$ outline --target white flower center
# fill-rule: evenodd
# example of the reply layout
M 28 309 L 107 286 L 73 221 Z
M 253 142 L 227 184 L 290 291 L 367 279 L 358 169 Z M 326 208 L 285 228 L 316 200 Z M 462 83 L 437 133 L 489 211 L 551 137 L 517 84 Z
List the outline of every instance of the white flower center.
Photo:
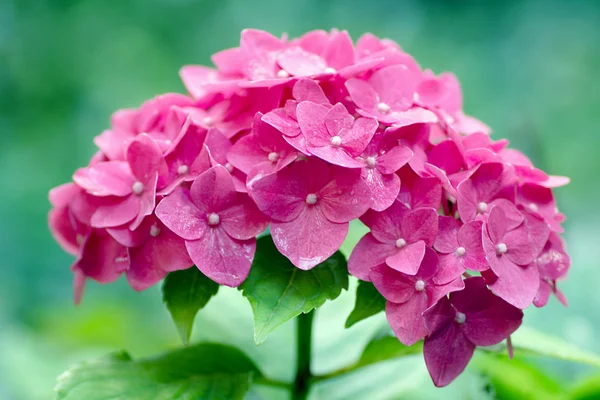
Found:
M 460 312 L 456 312 L 455 318 L 454 320 L 459 324 L 463 324 L 466 320 L 466 316 L 465 314 Z
M 207 116 L 203 118 L 203 124 L 207 126 L 212 126 L 214 122 L 214 119 L 212 117 L 208 116 Z
M 528 206 L 530 210 L 534 212 L 538 212 L 539 209 L 537 205 L 533 203 L 530 203 Z
M 170 145 L 172 144 L 172 141 L 167 139 L 166 141 L 165 139 L 165 144 Z
M 226 163 L 224 166 L 226 170 L 230 173 L 232 172 L 234 168 L 233 167 L 230 163 Z
M 324 69 L 324 72 L 328 74 L 335 74 L 337 72 L 335 68 L 329 67 L 328 67 Z
M 483 202 L 481 202 L 477 204 L 477 210 L 479 213 L 483 213 L 487 211 L 488 207 L 487 203 Z
M 279 70 L 277 73 L 277 77 L 280 78 L 289 78 L 290 74 L 287 71 L 283 70 Z
M 377 110 L 381 113 L 385 114 L 389 113 L 391 109 L 390 106 L 385 103 L 381 102 L 377 104 Z
M 330 141 L 332 145 L 337 147 L 341 145 L 342 141 L 342 138 L 339 136 L 333 136 L 330 140 Z
M 498 243 L 496 246 L 496 253 L 499 255 L 505 254 L 506 253 L 508 249 L 507 250 L 507 245 L 504 243 Z
M 374 168 L 376 165 L 376 157 L 374 156 L 370 156 L 366 158 L 366 164 L 368 168 Z
M 161 231 L 156 225 L 152 225 L 150 229 L 150 235 L 153 237 L 155 237 L 159 235 Z
M 313 193 L 309 194 L 308 194 L 305 201 L 306 201 L 307 204 L 312 205 L 316 204 L 317 202 L 317 195 Z
M 186 175 L 188 173 L 189 169 L 187 165 L 180 165 L 177 170 L 178 175 Z
M 401 248 L 405 246 L 408 243 L 402 238 L 398 238 L 395 243 L 397 248 Z
M 276 162 L 277 161 L 279 157 L 278 153 L 274 152 L 272 152 L 268 154 L 268 160 L 272 162 Z
M 143 192 L 145 188 L 144 184 L 142 182 L 138 181 L 137 181 L 133 183 L 132 188 L 133 193 L 137 195 L 141 195 Z
M 458 247 L 455 252 L 458 257 L 462 256 L 466 253 L 466 249 L 465 248 L 461 246 L 462 247 Z
M 220 218 L 218 214 L 216 213 L 211 213 L 209 214 L 208 215 L 208 224 L 212 226 L 218 225 L 220 221 Z
M 422 280 L 418 280 L 415 284 L 415 290 L 419 291 L 423 291 L 425 288 L 425 282 Z

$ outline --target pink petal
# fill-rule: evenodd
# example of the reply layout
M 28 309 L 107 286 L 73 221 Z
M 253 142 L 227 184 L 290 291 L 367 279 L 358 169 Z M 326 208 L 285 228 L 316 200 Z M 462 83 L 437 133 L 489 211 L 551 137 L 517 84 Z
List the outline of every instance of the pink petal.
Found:
M 438 272 L 434 278 L 433 277 L 433 282 L 437 284 L 443 284 L 452 281 L 463 274 L 466 271 L 461 262 L 461 258 L 453 252 L 452 253 L 440 255 L 439 260 L 439 268 Z
M 508 224 L 504 211 L 501 207 L 494 207 L 489 214 L 488 220 L 486 225 L 487 231 L 489 234 L 491 241 L 496 244 L 502 241 L 507 230 Z
M 323 57 L 326 61 L 328 66 L 338 70 L 351 65 L 354 63 L 354 47 L 351 39 L 347 31 L 339 31 L 331 34 L 328 42 L 323 52 Z
M 378 241 L 385 243 L 395 243 L 397 239 L 402 238 L 402 233 L 401 224 L 405 216 L 409 210 L 404 204 L 396 200 L 391 206 L 382 212 L 368 211 L 361 217 L 361 221 L 370 228 L 373 235 Z
M 424 241 L 427 246 L 432 246 L 434 243 L 438 233 L 438 215 L 435 209 L 431 208 L 418 208 L 407 213 L 402 221 L 402 226 L 403 238 L 410 243 L 415 242 L 420 240 Z
M 386 264 L 397 271 L 405 273 L 409 275 L 415 275 L 417 272 L 425 254 L 426 246 L 424 241 L 419 241 L 417 242 L 408 244 L 399 249 L 396 253 L 391 255 L 386 258 Z
M 242 138 L 235 143 L 227 155 L 227 160 L 235 167 L 247 174 L 258 164 L 265 163 L 271 164 L 268 158 L 268 153 L 261 148 L 258 138 L 254 135 L 249 135 Z
M 435 249 L 439 252 L 444 253 L 454 253 L 459 246 L 457 235 L 461 225 L 460 221 L 453 217 L 445 216 L 439 216 L 438 226 L 439 224 L 439 233 L 434 244 Z
M 135 180 L 127 163 L 120 161 L 108 161 L 106 162 L 100 162 L 87 169 L 87 175 L 83 175 L 79 169 L 73 177 L 74 181 L 80 186 L 96 196 L 105 196 L 109 195 L 120 196 L 126 196 L 132 192 L 132 186 Z
M 301 132 L 300 127 L 297 120 L 291 117 L 283 108 L 279 108 L 269 112 L 262 116 L 262 120 L 280 131 L 284 135 L 290 137 L 294 137 L 298 136 Z
M 404 166 L 413 156 L 413 152 L 406 146 L 400 145 L 392 148 L 388 151 L 378 157 L 377 158 L 377 168 L 381 173 L 386 174 L 390 174 L 394 173 Z
M 443 170 L 448 174 L 452 174 L 461 170 L 463 163 L 462 155 L 456 143 L 451 140 L 445 140 L 432 148 L 428 155 L 428 162 Z
M 519 309 L 514 307 L 498 297 L 493 296 L 488 307 L 478 312 L 468 314 L 463 327 L 463 330 L 467 338 L 473 343 L 479 346 L 491 346 L 499 343 L 507 338 L 518 329 L 522 322 L 523 312 Z M 452 293 L 450 299 L 456 294 Z
M 458 241 L 460 245 L 466 249 L 466 253 L 461 257 L 461 265 L 466 269 L 474 271 L 482 271 L 488 269 L 489 267 L 483 248 L 482 239 L 482 223 L 479 221 L 471 221 L 461 227 L 458 233 Z
M 256 243 L 255 239 L 243 241 L 233 239 L 223 230 L 218 227 L 207 229 L 204 234 L 200 239 L 191 241 L 186 241 L 186 247 L 191 258 L 194 263 L 202 273 L 217 283 L 232 287 L 237 287 L 245 280 L 249 272 L 256 247 Z
M 185 189 L 181 188 L 172 193 L 161 201 L 156 208 L 156 215 L 161 221 L 165 225 L 176 234 L 186 240 L 195 240 L 200 239 L 208 228 L 206 212 L 199 210 L 192 201 L 189 191 Z
M 145 189 L 141 195 L 137 196 L 139 200 L 139 212 L 136 217 L 132 222 L 129 227 L 130 229 L 134 230 L 140 225 L 145 216 L 151 215 L 155 208 L 156 196 L 156 190 L 158 175 L 155 171 L 154 177 L 150 178 Z M 132 196 L 136 196 L 134 193 Z
M 92 216 L 90 222 L 91 226 L 99 228 L 114 227 L 120 226 L 130 222 L 137 217 L 140 211 L 140 199 L 135 195 L 132 194 L 123 198 L 110 198 L 98 207 Z
M 317 201 L 316 205 L 320 207 L 326 218 L 333 222 L 340 223 L 348 222 L 359 217 L 369 209 L 371 196 L 368 187 L 361 178 L 359 171 L 348 170 L 339 168 L 333 168 L 332 180 L 317 193 Z
M 413 104 L 413 95 L 415 91 L 418 80 L 414 73 L 415 72 L 403 65 L 397 65 L 384 68 L 374 73 L 368 81 L 379 95 L 380 100 L 395 110 L 406 110 Z
M 106 231 L 102 230 L 94 229 L 85 239 L 82 245 L 82 252 L 71 268 L 74 272 L 78 271 L 84 277 L 88 277 L 100 283 L 109 283 L 115 281 L 128 268 L 129 264 L 127 249 L 114 240 Z
M 148 135 L 143 134 L 136 137 L 129 145 L 126 153 L 128 162 L 132 172 L 137 180 L 145 184 L 153 179 L 154 175 L 165 176 L 167 173 L 167 167 L 159 147 Z
M 428 334 L 424 324 L 422 314 L 427 308 L 427 296 L 422 292 L 414 295 L 407 301 L 401 304 L 394 303 L 389 300 L 386 304 L 386 316 L 391 328 L 398 339 L 406 346 L 410 346 L 422 339 Z
M 269 221 L 260 211 L 252 200 L 245 194 L 238 193 L 238 198 L 233 206 L 219 212 L 220 221 L 224 230 L 234 239 L 243 240 L 254 238 L 266 229 Z
M 493 292 L 512 305 L 518 308 L 523 309 L 529 306 L 533 301 L 539 288 L 540 283 L 538 270 L 534 265 L 523 267 L 515 264 L 505 257 L 500 257 L 496 263 L 492 264 L 492 270 L 498 279 L 492 280 L 489 279 L 489 274 L 485 275 L 489 285 Z
M 391 268 L 390 268 L 384 264 L 380 264 L 370 269 L 369 277 L 380 294 L 390 302 L 397 303 L 405 303 L 411 299 L 411 297 L 419 295 L 420 293 L 416 291 L 414 277 L 410 277 Z
M 190 190 L 191 199 L 198 209 L 208 213 L 213 212 L 218 212 L 231 206 L 235 201 L 237 196 L 231 175 L 223 166 L 218 165 L 211 168 L 199 176 L 193 183 Z
M 275 244 L 281 253 L 287 257 L 297 268 L 308 270 L 324 261 L 337 251 L 343 242 L 348 232 L 348 223 L 336 223 L 329 221 L 317 207 L 306 207 L 294 221 L 281 223 L 277 222 L 271 222 L 271 234 Z
M 384 175 L 374 168 L 364 168 L 361 174 L 362 178 L 369 188 L 370 193 L 372 193 L 371 204 L 371 208 L 376 211 L 383 211 L 390 207 L 394 202 L 400 190 L 400 178 L 395 174 L 386 174 Z
M 329 133 L 325 125 L 325 119 L 329 109 L 325 106 L 307 101 L 303 101 L 297 105 L 296 114 L 298 123 L 302 132 L 311 143 L 327 143 L 332 135 Z
M 326 62 L 320 56 L 306 51 L 299 47 L 292 47 L 281 52 L 277 57 L 277 62 L 281 68 L 293 76 L 308 76 L 315 75 L 324 71 L 327 66 Z
M 295 99 L 300 102 L 305 101 L 309 101 L 318 104 L 328 104 L 329 102 L 323 91 L 319 85 L 314 81 L 310 79 L 301 79 L 296 82 L 293 88 L 292 94 Z
M 368 233 L 362 237 L 354 248 L 348 260 L 348 269 L 349 273 L 358 278 L 365 281 L 370 281 L 369 273 L 372 268 L 385 263 L 385 259 L 397 251 L 395 244 L 385 244 L 378 241 L 373 237 L 372 233 Z
M 352 99 L 359 108 L 373 113 L 379 101 L 378 95 L 374 88 L 367 82 L 356 78 L 353 78 L 346 81 L 345 85 Z

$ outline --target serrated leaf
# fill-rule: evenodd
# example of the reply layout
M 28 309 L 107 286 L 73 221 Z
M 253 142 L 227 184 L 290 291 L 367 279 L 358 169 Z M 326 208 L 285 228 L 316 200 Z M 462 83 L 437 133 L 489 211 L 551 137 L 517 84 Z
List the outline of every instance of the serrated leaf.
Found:
M 332 300 L 338 297 L 343 289 L 348 289 L 348 276 L 346 258 L 338 251 L 324 262 L 308 271 L 301 270 L 296 267 L 285 257 L 279 253 L 270 236 L 265 236 L 257 240 L 257 248 L 250 273 L 246 280 L 240 287 L 244 295 L 249 301 L 253 310 L 255 327 L 254 336 L 256 344 L 262 343 L 270 333 L 283 323 L 295 317 L 301 313 L 307 313 L 325 303 L 326 299 Z
M 168 274 L 164 281 L 162 289 L 163 295 L 163 300 L 167 307 L 177 328 L 179 334 L 183 342 L 187 345 L 192 329 L 194 320 L 197 312 L 207 304 L 211 297 L 217 293 L 219 285 L 204 275 L 195 266 L 185 270 L 175 271 Z
M 377 290 L 371 282 L 359 281 L 356 292 L 356 299 L 354 308 L 348 317 L 345 323 L 345 327 L 348 328 L 360 321 L 385 310 L 386 300 Z
M 512 343 L 516 358 L 520 355 L 529 355 L 542 356 L 590 365 L 600 368 L 600 357 L 593 352 L 585 351 L 557 337 L 551 336 L 531 328 L 525 327 L 520 327 L 511 337 Z M 501 345 L 501 350 L 504 350 L 505 345 Z
M 246 355 L 236 348 L 218 344 L 206 343 L 169 352 L 159 356 L 134 361 L 126 352 L 116 353 L 105 358 L 81 364 L 67 371 L 60 376 L 55 390 L 57 400 L 104 400 L 108 399 L 147 400 L 202 400 L 243 399 L 253 379 L 261 376 L 257 367 Z

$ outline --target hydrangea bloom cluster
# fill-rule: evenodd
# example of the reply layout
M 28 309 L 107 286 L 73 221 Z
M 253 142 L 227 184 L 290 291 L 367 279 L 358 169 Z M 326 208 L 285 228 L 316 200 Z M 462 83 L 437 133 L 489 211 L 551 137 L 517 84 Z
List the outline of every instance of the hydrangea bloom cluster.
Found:
M 195 266 L 215 282 L 234 287 L 241 284 L 249 274 L 258 236 L 268 226 L 277 249 L 299 268 L 308 271 L 338 251 L 348 232 L 349 222 L 358 218 L 371 230 L 359 242 L 349 258 L 349 272 L 361 280 L 372 282 L 387 301 L 386 316 L 398 339 L 407 346 L 424 339 L 424 358 L 436 386 L 448 385 L 466 366 L 476 346 L 494 345 L 508 338 L 521 325 L 522 310 L 532 304 L 543 307 L 551 294 L 567 303 L 555 283 L 566 275 L 570 261 L 560 236 L 563 217 L 557 210 L 551 189 L 568 183 L 568 178 L 546 175 L 521 153 L 507 147 L 508 140 L 491 140 L 488 126 L 463 113 L 461 89 L 455 75 L 424 70 L 394 42 L 366 34 L 354 44 L 346 31 L 312 31 L 297 39 L 278 38 L 259 30 L 244 30 L 239 46 L 213 55 L 215 67 L 184 66 L 180 73 L 189 95 L 163 94 L 147 101 L 138 108 L 116 111 L 108 129 L 93 140 L 99 149 L 88 165 L 76 171 L 72 182 L 51 190 L 50 227 L 59 244 L 77 257 L 73 265 L 76 301 L 80 300 L 86 278 L 107 284 L 124 274 L 135 291 L 150 287 L 171 271 Z

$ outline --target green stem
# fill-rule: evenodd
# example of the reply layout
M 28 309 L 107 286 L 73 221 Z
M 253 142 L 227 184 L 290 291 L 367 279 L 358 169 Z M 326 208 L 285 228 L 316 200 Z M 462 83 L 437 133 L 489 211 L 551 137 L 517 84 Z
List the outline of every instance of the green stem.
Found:
M 292 396 L 292 400 L 306 400 L 308 397 L 312 376 L 310 367 L 311 359 L 311 349 L 312 323 L 314 315 L 314 310 L 306 314 L 300 314 L 297 318 L 297 336 L 296 341 L 297 345 L 296 378 L 293 387 Z

